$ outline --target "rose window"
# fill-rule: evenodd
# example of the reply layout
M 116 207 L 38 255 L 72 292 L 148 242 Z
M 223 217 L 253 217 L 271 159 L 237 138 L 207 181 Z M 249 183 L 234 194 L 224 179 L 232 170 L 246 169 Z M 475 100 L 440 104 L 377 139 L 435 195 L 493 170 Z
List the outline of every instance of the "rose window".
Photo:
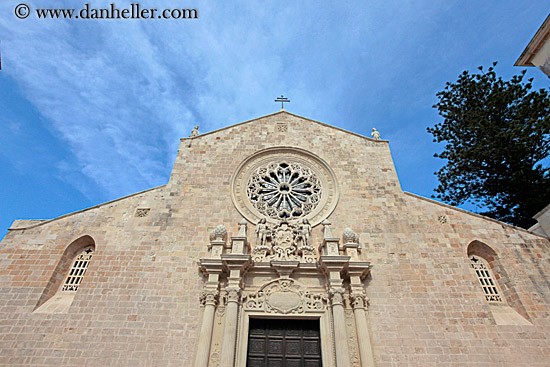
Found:
M 256 223 L 264 218 L 272 225 L 278 223 L 283 219 L 290 221 L 307 218 L 313 226 L 317 225 L 327 218 L 337 205 L 339 196 L 339 191 L 335 176 L 331 169 L 323 160 L 309 152 L 298 148 L 288 147 L 272 147 L 257 152 L 244 159 L 234 172 L 231 181 L 231 197 L 236 209 L 251 223 Z
M 272 162 L 257 169 L 255 173 L 250 176 L 247 187 L 247 195 L 251 203 L 259 212 L 268 217 L 276 219 L 299 218 L 307 215 L 316 208 L 320 201 L 322 192 L 320 180 L 311 169 L 298 163 L 276 162 Z

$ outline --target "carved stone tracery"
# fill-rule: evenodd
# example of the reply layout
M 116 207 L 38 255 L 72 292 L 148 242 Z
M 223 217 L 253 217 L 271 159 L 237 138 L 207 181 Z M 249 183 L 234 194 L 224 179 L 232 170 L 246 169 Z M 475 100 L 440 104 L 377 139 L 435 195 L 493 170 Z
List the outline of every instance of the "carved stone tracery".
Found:
M 268 217 L 275 219 L 294 219 L 303 217 L 309 214 L 319 204 L 322 193 L 321 181 L 311 169 L 297 162 L 284 161 L 280 162 L 274 161 L 260 167 L 248 178 L 247 193 L 248 198 L 252 204 L 259 212 Z
M 339 193 L 336 177 L 329 166 L 320 158 L 302 149 L 291 147 L 273 147 L 258 152 L 245 159 L 239 166 L 232 177 L 231 186 L 231 196 L 237 210 L 250 222 L 257 222 L 262 218 L 266 218 L 268 223 L 273 225 L 283 219 L 290 221 L 299 220 L 306 218 L 314 225 L 318 224 L 334 210 L 338 201 Z

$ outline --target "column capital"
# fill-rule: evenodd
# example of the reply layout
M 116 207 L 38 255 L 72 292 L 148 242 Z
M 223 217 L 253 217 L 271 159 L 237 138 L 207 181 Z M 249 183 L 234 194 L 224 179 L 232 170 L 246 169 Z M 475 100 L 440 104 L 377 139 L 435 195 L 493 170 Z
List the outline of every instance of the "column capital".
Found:
M 352 304 L 353 309 L 363 309 L 367 310 L 368 309 L 369 299 L 366 295 L 364 290 L 352 290 L 350 297 Z
M 344 301 L 344 297 L 345 289 L 343 288 L 330 288 L 328 292 L 330 300 L 332 305 L 342 305 L 343 307 Z
M 219 298 L 219 294 L 218 290 L 215 290 L 211 289 L 209 290 L 205 290 L 201 292 L 199 300 L 200 300 L 201 305 L 209 305 L 216 306 L 216 304 Z
M 226 297 L 227 303 L 232 302 L 239 304 L 240 304 L 241 300 L 241 288 L 236 286 L 229 286 L 225 288 L 226 293 Z

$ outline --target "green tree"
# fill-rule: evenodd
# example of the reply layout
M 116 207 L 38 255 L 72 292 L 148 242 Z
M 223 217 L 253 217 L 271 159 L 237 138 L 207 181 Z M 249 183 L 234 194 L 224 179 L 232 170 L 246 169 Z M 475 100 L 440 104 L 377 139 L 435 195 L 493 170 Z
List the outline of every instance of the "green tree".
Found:
M 444 120 L 427 129 L 434 137 L 434 142 L 445 142 L 444 151 L 433 156 L 444 159 L 447 163 L 436 173 L 440 183 L 432 196 L 452 205 L 459 205 L 467 202 L 481 204 L 486 210 L 483 214 L 522 227 L 527 227 L 536 223 L 531 217 L 550 203 L 550 97 L 547 89 L 532 91 L 532 79 L 524 82 L 525 70 L 506 81 L 496 75 L 494 68 L 496 62 L 485 72 L 481 66 L 478 73 L 463 72 L 455 83 L 446 83 L 444 90 L 438 93 L 439 102 L 434 105 Z

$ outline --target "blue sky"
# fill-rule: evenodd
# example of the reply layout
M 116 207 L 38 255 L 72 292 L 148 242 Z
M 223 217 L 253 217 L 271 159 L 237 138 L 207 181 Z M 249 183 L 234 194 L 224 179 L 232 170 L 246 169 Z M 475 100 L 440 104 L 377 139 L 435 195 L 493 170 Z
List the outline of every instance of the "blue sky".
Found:
M 166 183 L 174 160 L 180 138 L 188 136 L 195 123 L 205 132 L 275 112 L 281 107 L 272 101 L 282 93 L 291 99 L 288 111 L 368 136 L 374 126 L 388 139 L 403 189 L 429 198 L 438 183 L 433 173 L 444 163 L 432 156 L 441 149 L 425 130 L 440 120 L 432 106 L 437 101 L 435 94 L 462 72 L 498 61 L 497 72 L 506 78 L 522 70 L 513 65 L 550 10 L 548 1 L 301 1 L 297 2 L 189 1 L 140 0 L 142 7 L 199 9 L 198 20 L 40 20 L 32 16 L 20 21 L 13 13 L 20 0 L 3 0 L 0 6 L 0 33 L 2 60 L 0 84 L 0 239 L 14 219 L 51 218 Z M 24 1 L 31 7 L 83 7 L 86 2 L 97 8 L 114 2 L 121 9 L 131 1 L 78 1 Z M 548 88 L 550 80 L 537 69 L 530 67 L 527 76 L 535 78 L 535 88 Z

